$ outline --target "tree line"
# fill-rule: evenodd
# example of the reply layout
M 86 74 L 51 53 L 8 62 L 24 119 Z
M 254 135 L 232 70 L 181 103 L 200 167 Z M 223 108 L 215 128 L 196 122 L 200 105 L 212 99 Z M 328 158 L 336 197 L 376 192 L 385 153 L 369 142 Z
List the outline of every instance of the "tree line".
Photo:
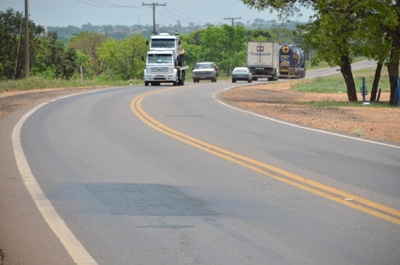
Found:
M 80 32 L 69 39 L 67 43 L 59 39 L 57 32 L 50 32 L 46 33 L 43 27 L 35 25 L 34 21 L 29 21 L 30 57 L 30 65 L 31 75 L 41 76 L 50 79 L 61 79 L 79 78 L 81 73 L 88 79 L 96 78 L 110 80 L 142 79 L 146 55 L 149 48 L 147 44 L 148 40 L 140 33 L 128 35 L 121 39 L 116 39 L 97 32 Z M 225 24 L 221 26 L 210 25 L 204 29 L 194 31 L 189 34 L 180 35 L 185 51 L 185 60 L 187 65 L 192 66 L 199 61 L 213 61 L 217 62 L 222 72 L 228 77 L 235 66 L 245 64 L 246 54 L 246 40 L 262 40 L 275 41 L 279 39 L 284 42 L 293 43 L 293 32 L 289 29 L 283 28 L 247 30 L 243 25 L 231 26 Z M 24 52 L 25 28 L 24 17 L 22 13 L 10 9 L 5 12 L 0 12 L 0 80 L 16 80 L 24 77 Z
M 57 32 L 58 38 L 66 43 L 74 36 L 79 34 L 81 32 L 97 32 L 118 40 L 122 39 L 129 35 L 140 33 L 146 38 L 150 38 L 153 30 L 153 25 L 144 25 L 136 24 L 131 26 L 123 25 L 93 25 L 90 23 L 86 23 L 79 27 L 70 25 L 66 27 L 58 27 L 48 26 L 47 29 L 52 32 Z M 235 25 L 239 25 L 244 26 L 247 30 L 262 29 L 267 29 L 269 30 L 277 28 L 283 28 L 293 30 L 295 30 L 297 25 L 304 24 L 304 22 L 286 20 L 282 23 L 274 19 L 270 20 L 266 20 L 259 18 L 254 18 L 252 22 L 248 20 L 243 23 L 239 20 L 235 21 Z M 163 25 L 157 24 L 156 27 L 159 32 L 175 32 L 173 31 L 185 32 L 185 34 L 189 34 L 194 31 L 204 29 L 212 24 L 199 25 L 199 24 L 190 23 L 186 26 L 181 25 L 179 19 L 176 24 Z

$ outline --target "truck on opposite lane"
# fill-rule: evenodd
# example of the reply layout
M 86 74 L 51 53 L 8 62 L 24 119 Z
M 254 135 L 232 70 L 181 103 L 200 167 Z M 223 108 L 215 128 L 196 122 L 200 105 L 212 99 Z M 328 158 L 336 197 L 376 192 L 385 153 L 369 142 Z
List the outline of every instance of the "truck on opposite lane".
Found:
M 185 77 L 185 71 L 190 67 L 184 65 L 184 50 L 182 47 L 178 34 L 171 35 L 167 33 L 159 33 L 161 34 L 151 36 L 150 43 L 150 49 L 147 53 L 146 63 L 146 67 L 144 71 L 144 82 L 145 86 L 152 85 L 158 86 L 162 83 L 171 83 L 174 85 L 184 85 Z

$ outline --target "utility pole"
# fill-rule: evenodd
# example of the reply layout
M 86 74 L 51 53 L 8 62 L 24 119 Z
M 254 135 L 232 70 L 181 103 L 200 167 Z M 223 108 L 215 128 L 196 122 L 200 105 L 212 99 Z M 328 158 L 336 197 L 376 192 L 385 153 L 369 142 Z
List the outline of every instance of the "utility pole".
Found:
M 237 19 L 241 19 L 241 17 L 237 18 L 229 18 L 231 17 L 227 18 L 224 17 L 224 20 L 231 20 L 232 21 L 231 24 L 233 28 L 234 24 L 234 20 Z
M 28 4 L 28 0 L 25 0 L 25 77 L 28 78 L 29 78 L 30 74 L 29 59 L 29 17 Z
M 148 4 L 142 3 L 142 6 L 152 6 L 153 10 L 153 35 L 156 35 L 157 32 L 156 31 L 155 13 L 155 10 L 156 6 L 166 6 L 165 2 L 164 4 L 159 4 L 156 2 L 157 3 Z

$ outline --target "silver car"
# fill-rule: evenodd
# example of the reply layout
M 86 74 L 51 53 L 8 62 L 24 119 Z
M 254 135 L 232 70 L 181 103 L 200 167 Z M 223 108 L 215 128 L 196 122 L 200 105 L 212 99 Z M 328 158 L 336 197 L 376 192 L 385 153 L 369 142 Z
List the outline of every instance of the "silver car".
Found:
M 232 83 L 234 83 L 238 80 L 242 81 L 246 81 L 249 83 L 253 82 L 252 81 L 252 74 L 249 69 L 250 68 L 244 67 L 235 67 L 232 73 Z

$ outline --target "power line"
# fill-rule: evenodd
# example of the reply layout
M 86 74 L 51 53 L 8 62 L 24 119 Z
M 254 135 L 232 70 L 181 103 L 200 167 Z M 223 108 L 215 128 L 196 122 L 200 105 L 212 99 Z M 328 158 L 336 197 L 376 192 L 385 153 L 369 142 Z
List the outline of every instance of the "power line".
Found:
M 237 19 L 241 19 L 241 17 L 237 18 L 229 18 L 231 17 L 227 18 L 224 17 L 224 20 L 231 20 L 232 22 L 231 23 L 233 28 L 234 24 L 234 20 Z
M 155 10 L 156 6 L 166 6 L 165 2 L 164 4 L 160 4 L 156 3 L 153 2 L 152 4 L 148 4 L 142 3 L 142 6 L 152 6 L 153 12 L 153 33 L 155 36 L 157 32 L 156 31 L 155 13 Z
M 103 0 L 76 0 L 81 3 L 93 6 L 111 8 L 134 8 L 132 9 L 140 8 L 144 8 L 140 6 L 142 5 L 120 5 L 113 3 L 109 1 Z
M 207 22 L 203 20 L 197 19 L 191 16 L 189 16 L 175 8 L 170 5 L 154 3 L 146 4 L 142 3 L 142 4 L 123 5 L 115 3 L 112 3 L 116 0 L 76 0 L 76 1 L 87 5 L 104 8 L 121 8 L 142 9 L 147 8 L 154 5 L 153 12 L 153 28 L 155 32 L 155 19 L 154 10 L 160 15 L 167 18 L 175 21 L 179 20 L 188 23 L 194 23 L 194 24 L 198 23 L 206 25 L 207 24 L 215 24 L 220 21 L 219 19 L 214 21 L 209 21 Z M 165 10 L 171 15 L 155 10 L 156 5 L 161 6 L 166 6 Z
M 189 22 L 193 22 L 193 20 L 197 21 L 197 23 L 202 22 L 200 23 L 206 24 L 207 22 L 200 20 L 196 19 L 181 12 L 173 7 L 169 5 L 169 9 L 168 7 L 166 8 L 167 10 L 168 11 L 174 15 L 178 17 L 184 18 L 182 19 Z M 169 10 L 170 7 L 173 11 Z M 178 12 L 180 14 L 177 14 Z M 177 13 L 175 13 L 176 11 Z
M 184 17 L 180 16 L 177 14 L 173 12 L 167 8 L 166 7 L 166 11 L 167 11 L 173 15 L 174 17 L 168 15 L 157 10 L 156 11 L 156 12 L 164 17 L 165 17 L 172 20 L 177 21 L 177 20 L 185 22 L 189 24 L 190 23 L 197 24 L 195 23 L 205 24 L 203 25 L 210 24 L 215 24 L 215 23 L 220 20 L 217 20 L 213 22 L 207 22 L 199 20 L 192 18 L 192 20 L 185 19 Z
M 111 2 L 111 0 L 76 0 L 76 1 L 87 5 L 104 8 L 124 8 L 139 9 L 148 8 L 148 7 L 141 5 L 136 4 L 128 5 L 122 5 Z M 173 16 L 169 16 L 156 10 L 156 12 L 165 17 L 177 21 L 175 20 L 180 20 L 188 23 L 192 22 L 194 23 L 209 24 L 213 24 L 213 22 L 208 22 L 191 17 L 186 15 L 170 5 L 166 6 L 166 8 L 168 12 Z M 154 4 L 147 4 L 147 6 L 151 6 Z

